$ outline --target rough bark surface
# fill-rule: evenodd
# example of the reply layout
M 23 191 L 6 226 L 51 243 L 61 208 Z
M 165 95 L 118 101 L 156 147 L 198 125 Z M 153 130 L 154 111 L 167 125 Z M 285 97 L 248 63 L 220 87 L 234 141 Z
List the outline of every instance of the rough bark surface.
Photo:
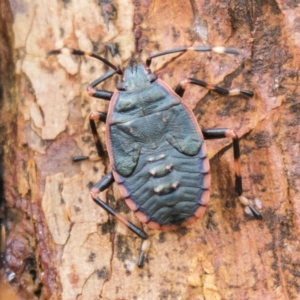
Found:
M 2 225 L 2 239 L 6 244 L 2 274 L 5 281 L 10 273 L 17 277 L 10 283 L 22 299 L 107 299 L 299 299 L 300 289 L 299 198 L 300 186 L 300 135 L 300 90 L 299 85 L 300 13 L 299 0 L 268 0 L 256 1 L 234 0 L 186 1 L 140 0 L 76 0 L 54 1 L 1 0 L 1 73 L 8 76 L 1 76 L 1 155 L 4 193 L 1 199 L 6 201 L 6 208 L 2 210 L 2 217 L 5 221 L 6 237 Z M 195 86 L 188 87 L 183 99 L 193 110 L 202 128 L 232 128 L 240 135 L 243 183 L 245 194 L 263 215 L 263 220 L 254 219 L 237 201 L 234 189 L 233 157 L 230 139 L 207 142 L 212 172 L 212 187 L 211 198 L 204 217 L 188 227 L 174 232 L 162 233 L 143 226 L 152 241 L 144 269 L 136 268 L 140 240 L 90 200 L 89 190 L 110 168 L 107 156 L 97 161 L 72 162 L 72 156 L 95 154 L 95 147 L 88 123 L 90 110 L 107 111 L 108 102 L 89 97 L 86 91 L 87 85 L 107 70 L 102 63 L 91 58 L 81 58 L 64 55 L 47 57 L 47 51 L 65 46 L 94 52 L 114 61 L 106 46 L 112 44 L 117 45 L 123 67 L 127 65 L 135 53 L 144 62 L 148 53 L 184 45 L 222 45 L 242 50 L 242 55 L 238 56 L 191 52 L 160 57 L 152 61 L 152 69 L 173 88 L 181 80 L 191 76 L 228 88 L 241 88 L 254 91 L 254 97 L 224 97 Z M 100 195 L 137 226 L 142 226 L 127 207 L 115 186 Z M 102 84 L 103 89 L 114 91 L 118 76 Z M 97 130 L 104 141 L 104 126 L 100 123 Z

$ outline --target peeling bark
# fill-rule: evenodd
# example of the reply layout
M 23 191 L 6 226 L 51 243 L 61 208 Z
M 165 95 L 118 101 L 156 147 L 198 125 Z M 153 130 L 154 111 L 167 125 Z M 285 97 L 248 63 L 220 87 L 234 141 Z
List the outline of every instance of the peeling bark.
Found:
M 1 75 L 1 146 L 0 150 L 3 189 L 0 182 L 2 210 L 2 239 L 6 244 L 2 274 L 3 281 L 8 281 L 8 276 L 15 273 L 15 279 L 10 283 L 22 299 L 108 299 L 297 299 L 300 288 L 299 269 L 300 192 L 299 129 L 300 124 L 299 51 L 300 9 L 295 1 L 272 0 L 260 1 L 235 0 L 231 1 L 162 1 L 158 0 L 130 1 L 25 1 L 7 0 L 0 3 L 1 27 L 0 59 Z M 211 45 L 233 47 L 242 51 L 240 56 L 197 53 L 172 54 L 154 59 L 151 68 L 173 88 L 181 79 L 193 77 L 230 89 L 237 88 L 251 90 L 256 94 L 251 98 L 237 96 L 225 97 L 195 86 L 189 86 L 184 96 L 184 102 L 192 108 L 202 128 L 232 128 L 240 135 L 243 183 L 245 194 L 262 213 L 263 220 L 255 220 L 237 201 L 234 190 L 233 157 L 230 139 L 207 142 L 212 171 L 212 187 L 211 198 L 204 217 L 186 228 L 173 232 L 163 233 L 143 227 L 149 236 L 151 244 L 145 267 L 141 270 L 136 267 L 140 240 L 90 200 L 89 188 L 110 170 L 107 156 L 97 161 L 72 162 L 72 156 L 96 154 L 96 150 L 88 122 L 90 110 L 108 111 L 108 102 L 88 97 L 86 86 L 107 70 L 103 64 L 90 58 L 71 57 L 65 54 L 47 57 L 47 51 L 65 46 L 95 52 L 112 61 L 118 60 L 108 51 L 107 44 L 116 45 L 123 67 L 135 59 L 145 61 L 148 53 L 180 46 Z M 142 226 L 120 197 L 117 186 L 100 195 L 137 226 Z M 101 85 L 103 89 L 113 91 L 118 80 L 117 76 Z M 99 137 L 104 141 L 104 125 L 98 124 Z

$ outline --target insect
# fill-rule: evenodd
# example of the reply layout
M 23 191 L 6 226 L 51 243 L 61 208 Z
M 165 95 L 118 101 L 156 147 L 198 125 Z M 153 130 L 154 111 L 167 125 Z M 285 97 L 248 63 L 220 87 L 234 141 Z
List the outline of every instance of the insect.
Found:
M 188 78 L 180 81 L 174 91 L 163 81 L 158 78 L 150 69 L 152 59 L 167 54 L 191 51 L 239 54 L 238 50 L 222 47 L 199 46 L 195 47 L 181 47 L 150 54 L 145 65 L 140 63 L 121 69 L 97 54 L 66 48 L 50 51 L 49 54 L 56 55 L 63 53 L 92 57 L 101 61 L 110 67 L 110 70 L 90 84 L 87 89 L 89 96 L 110 101 L 108 113 L 95 111 L 89 115 L 90 124 L 99 157 L 104 156 L 104 149 L 98 135 L 96 121 L 106 122 L 106 139 L 107 149 L 112 170 L 91 188 L 91 197 L 100 206 L 123 223 L 139 237 L 146 241 L 147 234 L 122 216 L 106 203 L 99 198 L 98 194 L 116 182 L 125 201 L 141 222 L 154 229 L 168 231 L 190 224 L 203 215 L 210 196 L 210 169 L 204 139 L 210 139 L 231 138 L 233 142 L 235 185 L 236 192 L 239 200 L 250 209 L 255 217 L 260 218 L 261 214 L 250 204 L 247 198 L 243 196 L 239 142 L 237 134 L 232 129 L 211 129 L 201 130 L 193 113 L 181 99 L 188 84 L 198 85 L 226 96 L 239 95 L 254 96 L 251 91 L 235 89 L 228 90 L 216 85 L 212 85 L 195 78 Z M 95 87 L 115 74 L 123 75 L 123 79 L 117 86 L 115 92 L 97 89 Z M 141 248 L 138 266 L 142 268 L 147 246 L 146 242 Z M 89 156 L 77 156 L 72 159 L 78 161 L 89 159 Z

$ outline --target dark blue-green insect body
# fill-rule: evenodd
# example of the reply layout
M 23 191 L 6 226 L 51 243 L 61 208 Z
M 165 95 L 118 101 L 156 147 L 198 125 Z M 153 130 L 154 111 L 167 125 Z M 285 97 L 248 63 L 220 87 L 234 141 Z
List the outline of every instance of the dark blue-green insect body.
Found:
M 181 100 L 179 96 L 165 83 L 158 79 L 151 81 L 151 77 L 143 65 L 139 65 L 125 69 L 121 90 L 115 92 L 111 100 L 107 117 L 106 142 L 114 177 L 127 204 L 142 222 L 153 228 L 161 230 L 171 230 L 181 225 L 189 224 L 201 216 L 204 211 L 209 198 L 210 177 L 208 161 L 202 133 L 192 112 Z

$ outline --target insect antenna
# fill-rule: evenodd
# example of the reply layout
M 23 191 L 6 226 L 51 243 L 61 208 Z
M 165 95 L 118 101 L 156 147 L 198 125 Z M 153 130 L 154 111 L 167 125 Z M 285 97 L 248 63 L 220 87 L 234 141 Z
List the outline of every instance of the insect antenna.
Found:
M 47 53 L 49 55 L 67 54 L 71 54 L 75 55 L 92 57 L 103 62 L 104 63 L 114 70 L 115 70 L 116 73 L 120 75 L 123 75 L 123 71 L 118 67 L 113 64 L 104 58 L 96 54 L 91 52 L 83 51 L 71 48 L 61 48 L 63 49 L 52 50 Z
M 232 48 L 228 48 L 219 46 L 220 47 L 202 46 L 196 46 L 192 47 L 180 47 L 167 50 L 164 51 L 151 53 L 147 59 L 146 58 L 146 63 L 147 67 L 149 67 L 153 58 L 174 53 L 190 51 L 194 51 L 205 52 L 212 51 L 218 53 L 238 54 L 240 54 L 241 53 L 237 50 Z

